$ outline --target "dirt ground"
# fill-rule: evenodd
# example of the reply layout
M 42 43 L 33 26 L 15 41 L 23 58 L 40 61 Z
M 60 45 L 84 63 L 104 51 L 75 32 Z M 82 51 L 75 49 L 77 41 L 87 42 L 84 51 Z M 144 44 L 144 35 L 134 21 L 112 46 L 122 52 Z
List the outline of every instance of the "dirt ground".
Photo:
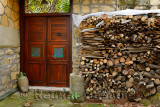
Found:
M 29 94 L 25 96 L 28 96 L 26 97 L 21 97 L 21 96 L 20 92 L 17 92 L 13 94 L 4 100 L 0 102 L 0 107 L 145 107 L 147 106 L 145 106 L 141 104 L 135 103 L 131 103 L 129 102 L 123 105 L 108 104 L 104 104 L 100 103 L 99 104 L 87 103 L 86 102 L 82 103 L 73 103 L 71 102 L 67 99 L 53 99 L 55 100 L 51 99 L 34 99 L 34 95 L 33 92 L 29 92 Z M 154 107 L 150 105 L 148 106 L 147 107 Z

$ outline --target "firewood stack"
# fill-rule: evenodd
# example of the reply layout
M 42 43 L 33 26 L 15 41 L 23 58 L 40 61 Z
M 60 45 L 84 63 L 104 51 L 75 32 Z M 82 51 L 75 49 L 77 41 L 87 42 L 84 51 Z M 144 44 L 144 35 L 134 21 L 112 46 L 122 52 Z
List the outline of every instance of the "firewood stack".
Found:
M 149 14 L 145 15 L 141 15 L 135 16 L 130 15 L 126 16 L 115 16 L 109 17 L 106 15 L 99 17 L 95 17 L 93 16 L 83 20 L 80 26 L 81 30 L 81 40 L 82 44 L 81 49 L 81 63 L 80 68 L 81 74 L 85 77 L 86 99 L 98 99 L 102 100 L 104 98 L 118 98 L 118 99 L 127 97 L 130 100 L 138 100 L 144 97 L 147 97 L 155 94 L 160 91 L 160 30 L 160 17 L 155 14 Z

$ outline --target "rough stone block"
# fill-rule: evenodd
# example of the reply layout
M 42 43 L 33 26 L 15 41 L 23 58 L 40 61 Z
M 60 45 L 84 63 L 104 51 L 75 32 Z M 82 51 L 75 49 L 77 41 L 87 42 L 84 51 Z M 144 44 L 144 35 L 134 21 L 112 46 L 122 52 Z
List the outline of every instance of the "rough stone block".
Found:
M 5 91 L 1 91 L 0 94 L 1 97 L 4 93 L 5 95 Z
M 70 92 L 72 97 L 72 93 L 74 92 L 77 92 L 79 96 L 78 99 L 73 99 L 71 98 L 71 101 L 74 102 L 79 102 L 77 103 L 85 101 L 85 95 L 84 82 L 84 78 L 80 75 L 76 75 L 73 73 L 71 74 L 70 75 Z
M 105 0 L 105 4 L 116 4 L 116 0 Z
M 13 0 L 8 0 L 8 7 L 11 8 L 12 8 L 13 4 Z
M 20 25 L 19 27 L 19 21 L 18 19 L 15 23 L 15 29 L 19 30 Z
M 8 18 L 6 14 L 3 14 L 1 20 L 2 27 L 3 26 L 8 27 Z
M 11 67 L 11 71 L 17 71 L 17 64 L 15 64 Z
M 11 54 L 9 55 L 14 54 L 14 51 L 11 49 L 7 49 L 9 50 L 6 50 L 5 54 L 8 54 L 6 55 Z
M 120 99 L 115 99 L 115 104 L 119 104 L 122 105 L 128 102 L 128 99 L 127 98 L 124 98 Z
M 90 13 L 90 8 L 91 7 L 82 5 L 82 9 L 81 12 L 84 13 Z
M 8 7 L 5 8 L 5 13 L 6 13 L 9 18 L 11 16 L 10 12 L 11 14 L 11 9 Z
M 19 2 L 13 2 L 13 8 L 12 9 L 16 12 L 18 13 L 19 11 Z
M 73 5 L 73 13 L 80 13 L 80 9 L 81 11 L 80 6 L 80 5 Z
M 3 14 L 4 12 L 4 8 L 1 2 L 0 3 L 0 14 Z
M 9 84 L 8 87 L 8 89 L 12 89 L 13 84 Z
M 93 8 L 92 11 L 92 13 L 98 12 L 98 8 Z
M 79 65 L 80 65 L 80 60 L 78 59 L 74 59 L 73 62 L 74 64 Z
M 19 47 L 15 49 L 15 53 L 19 54 L 20 52 L 20 47 Z
M 10 0 L 1 0 L 1 1 L 4 6 L 4 7 L 8 4 L 6 3 Z
M 83 0 L 83 4 L 90 4 L 90 0 Z
M 2 65 L 5 66 L 7 63 L 7 59 L 5 57 L 2 61 Z
M 100 11 L 110 11 L 108 12 L 112 11 L 116 11 L 115 10 L 114 6 L 110 7 L 112 6 L 101 6 L 100 9 Z
M 8 19 L 9 24 L 9 28 L 14 28 L 15 27 L 14 22 L 10 19 Z
M 94 4 L 98 3 L 98 0 L 92 0 L 93 5 Z
M 104 0 L 99 0 L 99 3 L 104 3 Z
M 75 37 L 73 40 L 73 47 L 76 47 L 77 39 Z
M 8 63 L 11 64 L 12 64 L 13 60 L 12 57 L 9 57 L 8 59 Z
M 80 0 L 73 0 L 73 4 L 76 3 L 80 3 Z
M 10 81 L 9 77 L 5 76 L 2 78 L 2 84 L 5 85 Z
M 17 83 L 14 83 L 13 86 L 13 88 L 17 88 Z
M 73 57 L 78 57 L 77 53 L 78 49 L 77 48 L 73 48 Z
M 107 98 L 103 98 L 102 101 L 103 103 L 108 104 L 114 104 L 114 99 Z
M 3 56 L 4 54 L 4 53 L 3 49 L 0 49 L 0 56 Z
M 14 22 L 15 21 L 19 19 L 19 14 L 12 10 L 11 14 L 11 18 Z
M 150 4 L 153 5 L 160 5 L 160 0 L 150 0 Z
M 89 103 L 102 103 L 102 101 L 98 99 L 88 99 L 84 102 Z
M 80 33 L 78 28 L 76 28 L 78 27 L 74 28 L 73 33 L 74 37 L 80 37 Z
M 14 80 L 18 78 L 18 76 L 19 72 L 12 72 L 11 75 L 11 79 Z

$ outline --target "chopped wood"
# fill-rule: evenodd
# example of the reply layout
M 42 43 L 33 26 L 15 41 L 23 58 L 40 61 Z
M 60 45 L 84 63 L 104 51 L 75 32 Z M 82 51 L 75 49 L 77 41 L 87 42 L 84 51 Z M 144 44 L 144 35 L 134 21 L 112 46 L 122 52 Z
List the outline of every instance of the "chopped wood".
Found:
M 82 44 L 80 50 L 80 67 L 79 65 L 81 75 L 85 78 L 85 82 L 86 96 L 87 99 L 102 99 L 107 97 L 122 98 L 125 94 L 130 100 L 134 101 L 134 100 L 138 101 L 144 97 L 146 97 L 143 92 L 147 92 L 153 95 L 160 91 L 160 60 L 159 62 L 160 56 L 159 54 L 160 50 L 160 30 L 159 32 L 160 24 L 160 17 L 155 14 L 148 14 L 148 16 L 144 15 L 140 15 L 136 16 L 135 15 L 119 16 L 108 17 L 107 15 L 102 15 L 102 17 L 98 17 L 92 16 L 87 18 L 83 20 L 80 26 L 81 32 L 81 42 Z

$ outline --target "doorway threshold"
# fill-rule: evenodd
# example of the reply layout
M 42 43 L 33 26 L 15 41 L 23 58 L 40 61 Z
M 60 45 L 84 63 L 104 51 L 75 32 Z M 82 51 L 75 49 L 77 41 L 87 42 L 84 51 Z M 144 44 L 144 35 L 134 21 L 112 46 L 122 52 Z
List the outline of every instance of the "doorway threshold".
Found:
M 64 91 L 64 88 L 66 91 L 70 91 L 70 88 L 68 87 L 54 87 L 40 86 L 29 86 L 29 90 L 32 91 L 38 89 L 38 90 L 47 91 Z

